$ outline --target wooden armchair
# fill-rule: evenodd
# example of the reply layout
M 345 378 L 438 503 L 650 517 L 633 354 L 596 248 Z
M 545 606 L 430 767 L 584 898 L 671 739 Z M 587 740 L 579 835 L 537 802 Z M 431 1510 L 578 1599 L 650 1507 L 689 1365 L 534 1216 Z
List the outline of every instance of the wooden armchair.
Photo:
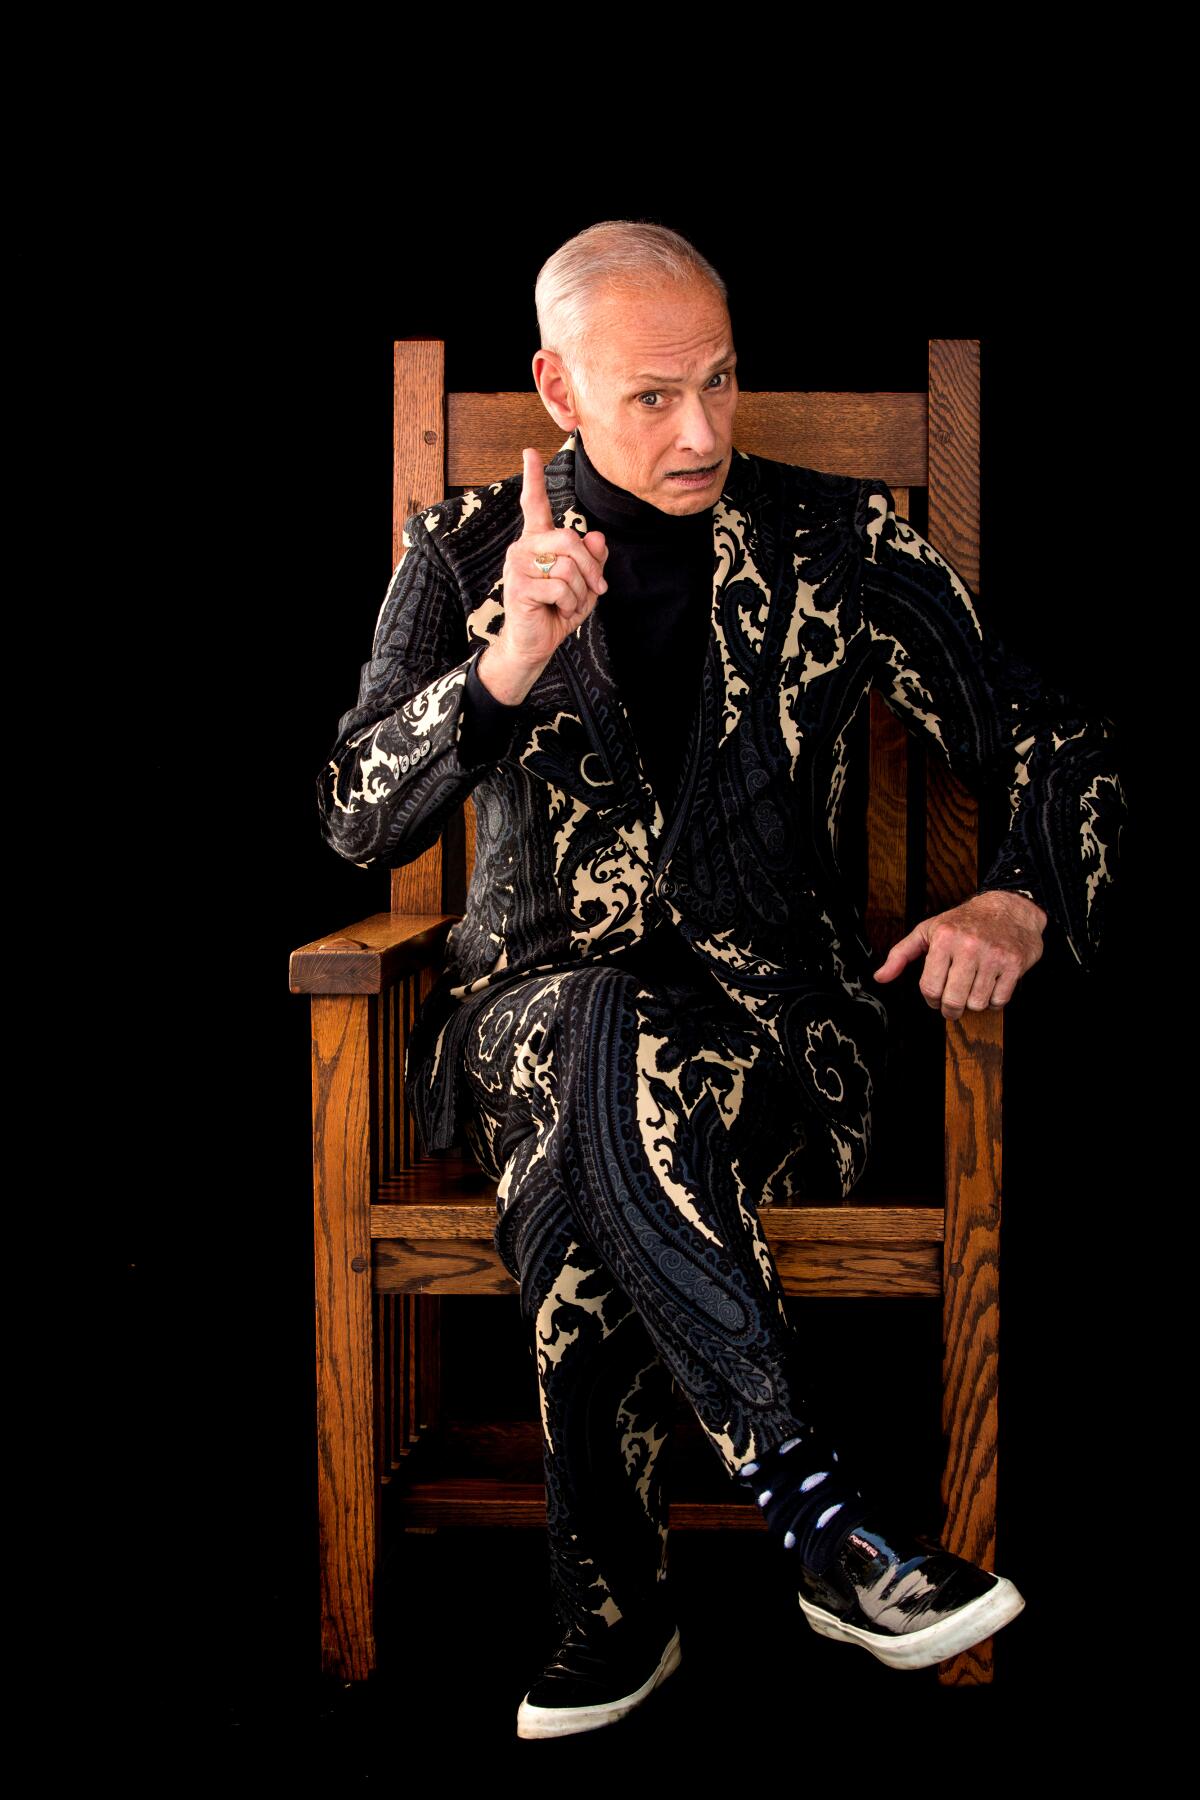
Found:
M 424 1156 L 403 1102 L 406 1035 L 433 982 L 448 929 L 464 908 L 475 833 L 471 802 L 434 848 L 391 874 L 391 908 L 292 953 L 291 989 L 311 995 L 320 1523 L 323 1667 L 345 1679 L 364 1678 L 375 1664 L 373 1603 L 384 1489 L 404 1525 L 545 1525 L 537 1422 L 460 1427 L 441 1415 L 440 1295 L 516 1293 L 492 1246 L 496 1191 L 465 1150 Z M 789 1295 L 940 1297 L 943 1313 L 944 1543 L 983 1567 L 993 1567 L 996 1494 L 1002 1015 L 985 1011 L 945 1025 L 944 1190 L 923 1195 L 902 1180 L 876 1200 L 763 1209 L 763 1227 Z M 885 478 L 906 514 L 914 487 L 928 490 L 927 538 L 978 588 L 978 342 L 931 340 L 928 394 L 742 393 L 736 442 L 747 451 L 824 470 Z M 883 948 L 920 918 L 962 899 L 978 885 L 978 817 L 974 799 L 915 748 L 902 726 L 873 693 L 863 742 L 863 895 L 872 943 Z M 421 339 L 394 344 L 394 564 L 405 518 L 453 488 L 482 485 L 520 470 L 522 445 L 534 444 L 548 461 L 562 441 L 535 394 L 444 394 L 443 344 Z M 731 1490 L 726 1500 L 672 1500 L 671 1527 L 764 1528 L 759 1512 Z M 939 1665 L 939 1681 L 959 1685 L 992 1680 L 992 1640 Z

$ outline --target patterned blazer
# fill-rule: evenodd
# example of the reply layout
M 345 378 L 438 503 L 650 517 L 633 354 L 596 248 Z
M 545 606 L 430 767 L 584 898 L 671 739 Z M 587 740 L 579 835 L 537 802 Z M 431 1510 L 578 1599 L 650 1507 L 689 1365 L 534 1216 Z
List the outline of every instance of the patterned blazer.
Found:
M 603 597 L 580 629 L 564 641 L 518 710 L 509 749 L 495 762 L 464 762 L 459 749 L 467 672 L 501 627 L 504 551 L 522 531 L 521 474 L 440 503 L 406 521 L 403 555 L 386 592 L 357 697 L 317 782 L 322 834 L 337 852 L 361 866 L 404 864 L 435 841 L 452 810 L 474 792 L 477 856 L 463 918 L 448 935 L 446 968 L 409 1047 L 407 1087 L 428 1148 L 448 1147 L 456 1132 L 456 1035 L 501 985 L 536 971 L 560 971 L 631 945 L 670 919 L 726 993 L 761 1027 L 827 1125 L 847 1194 L 866 1166 L 872 1091 L 883 1054 L 887 1013 L 870 973 L 876 962 L 837 859 L 851 725 L 871 686 L 977 792 L 1000 788 L 1012 820 L 982 887 L 1021 891 L 1044 907 L 1082 965 L 1091 966 L 1100 937 L 1104 895 L 1113 873 L 1124 806 L 1107 723 L 1084 716 L 983 630 L 968 586 L 895 510 L 888 485 L 785 465 L 736 450 L 714 518 L 711 622 L 679 794 L 669 817 L 648 782 L 605 641 Z M 544 470 L 554 525 L 588 531 L 573 486 L 573 436 Z

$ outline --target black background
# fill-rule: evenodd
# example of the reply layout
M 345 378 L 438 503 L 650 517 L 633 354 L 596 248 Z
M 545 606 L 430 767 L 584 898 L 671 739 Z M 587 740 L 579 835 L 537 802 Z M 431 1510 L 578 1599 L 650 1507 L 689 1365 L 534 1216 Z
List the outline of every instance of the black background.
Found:
M 444 337 L 451 389 L 526 388 L 537 338 L 531 291 L 540 262 L 571 233 L 605 216 L 655 217 L 690 236 L 727 278 L 742 388 L 914 389 L 923 386 L 929 335 L 981 337 L 983 381 L 983 609 L 1046 674 L 1108 714 L 1120 730 L 1134 820 L 1104 968 L 1087 978 L 1053 947 L 1008 1009 L 1000 1558 L 1031 1600 L 1010 1655 L 1009 1685 L 1032 1691 L 1069 1643 L 1088 1668 L 1104 1598 L 1061 1576 L 1064 1555 L 1100 1562 L 1112 1504 L 1113 1404 L 1135 1346 L 1116 1220 L 1131 1199 L 1134 1130 L 1149 1100 L 1140 1057 L 1135 949 L 1146 904 L 1137 806 L 1148 785 L 1122 620 L 1094 558 L 1097 499 L 1120 509 L 1125 491 L 1106 482 L 1101 345 L 1067 283 L 1046 288 L 1035 324 L 994 279 L 1000 252 L 949 251 L 905 220 L 906 254 L 847 229 L 832 256 L 779 225 L 766 201 L 757 215 L 616 187 L 530 218 L 441 196 L 429 216 L 410 201 L 379 235 L 243 217 L 206 259 L 142 263 L 145 291 L 128 294 L 119 337 L 147 373 L 136 433 L 144 493 L 121 631 L 120 709 L 107 724 L 133 787 L 100 832 L 127 836 L 137 873 L 114 878 L 110 915 L 149 950 L 136 1002 L 134 1080 L 122 1083 L 107 1126 L 132 1175 L 126 1187 L 120 1451 L 129 1478 L 120 1539 L 148 1637 L 204 1669 L 196 1688 L 214 1720 L 253 1713 L 250 1692 L 305 1688 L 318 1664 L 307 1003 L 287 990 L 288 951 L 388 905 L 387 873 L 343 866 L 319 838 L 313 783 L 355 690 L 391 567 L 391 340 Z M 885 1374 L 920 1345 L 937 1365 L 938 1327 L 862 1304 L 842 1328 L 853 1430 L 897 1405 Z M 464 1312 L 462 1328 L 534 1398 L 511 1302 Z M 153 370 L 169 362 L 185 404 L 154 393 Z M 171 1226 L 160 1219 L 164 1180 L 179 1204 Z

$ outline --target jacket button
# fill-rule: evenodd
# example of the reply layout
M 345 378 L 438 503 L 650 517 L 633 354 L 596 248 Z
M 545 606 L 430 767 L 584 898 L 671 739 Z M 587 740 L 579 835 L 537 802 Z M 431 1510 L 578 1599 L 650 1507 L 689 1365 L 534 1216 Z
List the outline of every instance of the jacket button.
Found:
M 669 896 L 675 891 L 675 883 L 669 878 L 663 878 L 659 885 L 659 890 L 662 895 Z

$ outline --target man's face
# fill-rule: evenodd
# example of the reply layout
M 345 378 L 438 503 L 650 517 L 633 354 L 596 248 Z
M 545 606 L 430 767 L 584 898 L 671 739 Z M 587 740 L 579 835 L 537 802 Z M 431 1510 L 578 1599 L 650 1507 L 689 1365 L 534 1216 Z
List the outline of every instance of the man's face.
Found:
M 609 289 L 594 301 L 588 317 L 586 396 L 572 389 L 570 402 L 591 462 L 608 480 L 667 513 L 682 516 L 711 507 L 721 495 L 732 457 L 732 429 L 738 395 L 731 324 L 723 299 L 708 283 L 667 283 L 653 290 Z

